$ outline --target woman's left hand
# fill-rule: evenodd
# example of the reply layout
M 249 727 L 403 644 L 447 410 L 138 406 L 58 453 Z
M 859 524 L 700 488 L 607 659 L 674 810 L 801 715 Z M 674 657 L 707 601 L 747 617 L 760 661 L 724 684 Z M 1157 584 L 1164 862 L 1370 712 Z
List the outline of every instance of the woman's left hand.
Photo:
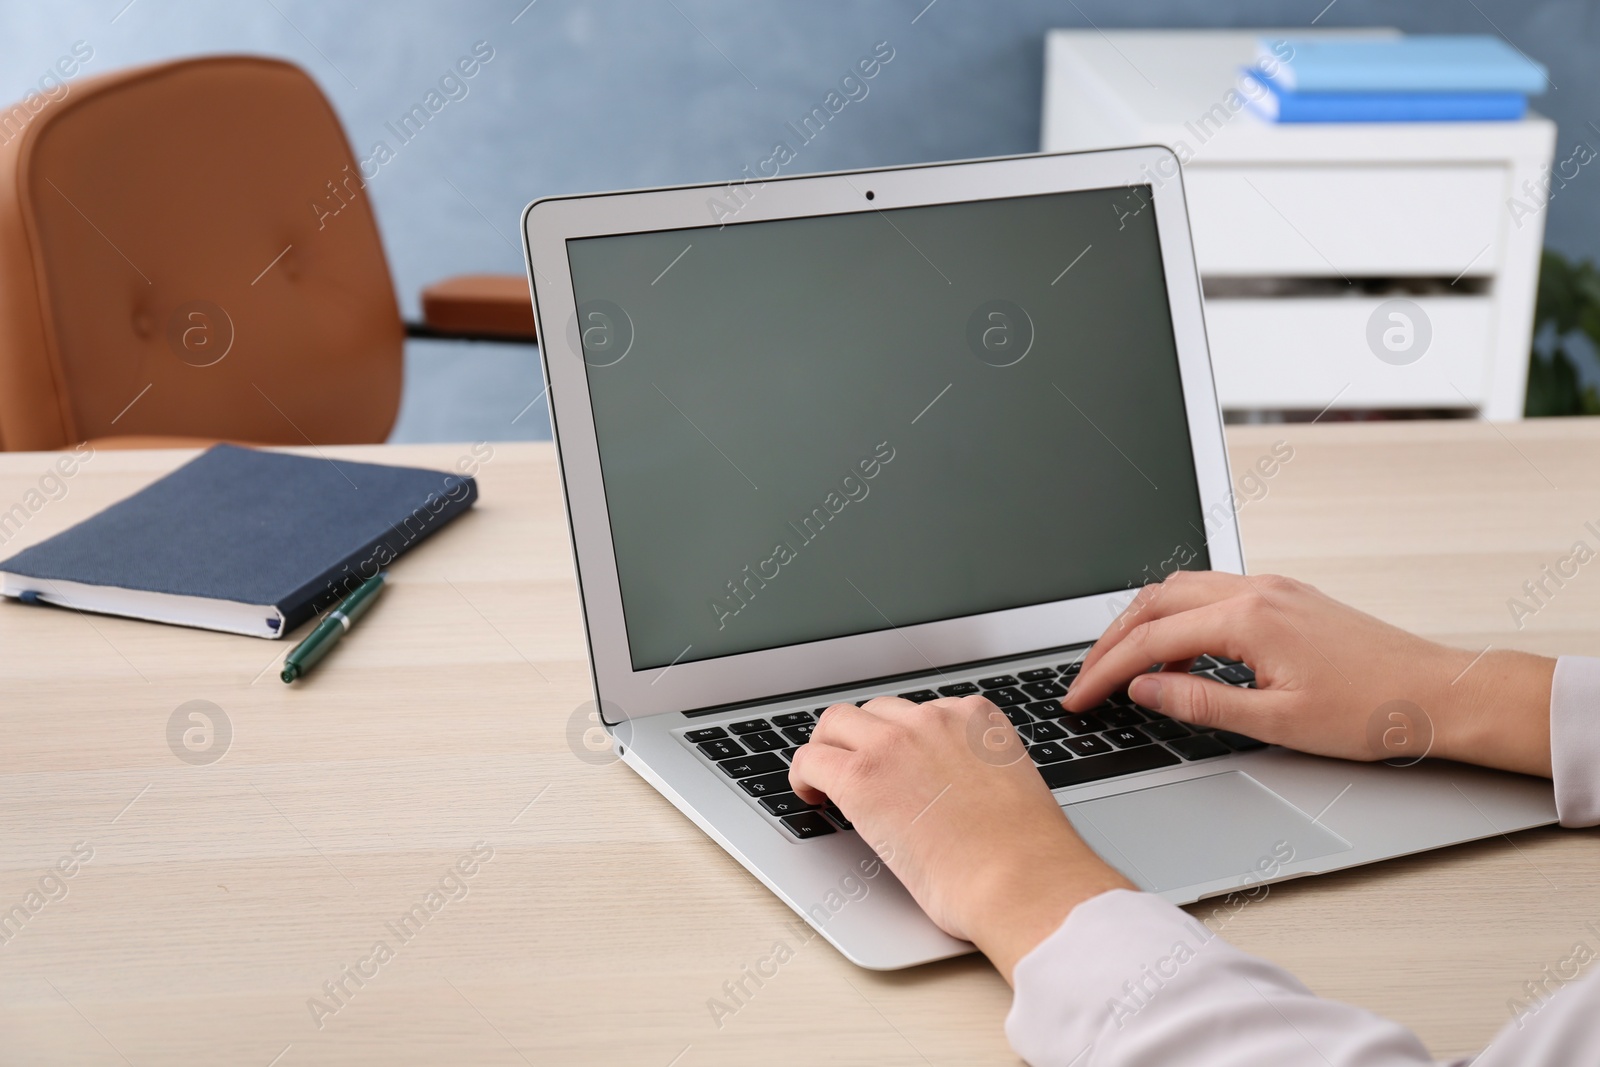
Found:
M 1016 963 L 1059 926 L 1075 905 L 1111 889 L 1135 887 L 1084 844 L 1044 783 L 1010 721 L 988 699 L 974 696 L 919 704 L 895 697 L 876 698 L 862 707 L 844 703 L 827 708 L 808 743 L 799 748 L 790 771 L 791 785 L 807 803 L 831 798 L 937 924 L 951 935 L 972 941 L 1009 981 Z

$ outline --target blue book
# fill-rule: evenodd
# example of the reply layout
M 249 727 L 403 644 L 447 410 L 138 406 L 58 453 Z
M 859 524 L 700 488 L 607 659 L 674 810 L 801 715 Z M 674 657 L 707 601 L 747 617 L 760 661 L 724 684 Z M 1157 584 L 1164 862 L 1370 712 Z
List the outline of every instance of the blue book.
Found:
M 1256 68 L 1243 68 L 1240 87 L 1249 108 L 1260 117 L 1279 123 L 1473 122 L 1518 120 L 1526 113 L 1527 96 L 1516 92 L 1324 92 L 1286 91 L 1264 78 Z
M 1547 70 L 1500 39 L 1491 35 L 1421 35 L 1384 38 L 1263 40 L 1258 43 L 1257 65 L 1283 89 L 1293 92 L 1495 92 L 1537 95 L 1547 88 Z
M 0 593 L 28 602 L 277 639 L 348 593 L 403 552 L 468 509 L 478 496 L 474 479 L 449 472 L 333 460 L 217 445 L 144 489 L 68 529 L 0 563 Z

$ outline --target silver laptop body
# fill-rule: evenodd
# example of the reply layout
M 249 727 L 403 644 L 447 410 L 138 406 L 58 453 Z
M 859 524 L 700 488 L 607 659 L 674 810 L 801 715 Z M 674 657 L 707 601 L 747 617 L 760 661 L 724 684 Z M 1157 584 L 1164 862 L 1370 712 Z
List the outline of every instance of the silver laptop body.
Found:
M 1316 758 L 1223 735 L 1188 736 L 1120 700 L 1092 724 L 1049 712 L 1073 665 L 1141 585 L 1180 567 L 1245 572 L 1181 178 L 1168 149 L 1142 147 L 543 199 L 524 211 L 523 231 L 599 710 L 621 758 L 857 965 L 894 969 L 972 951 L 936 928 L 838 811 L 806 810 L 786 791 L 786 759 L 827 704 L 887 694 L 986 691 L 1039 742 L 1040 770 L 1084 838 L 1139 886 L 1180 904 L 1555 821 L 1550 783 L 1434 761 L 1363 764 Z M 1413 715 L 1375 709 L 1375 730 L 1427 730 Z M 1248 685 L 1247 667 L 1212 659 L 1198 665 L 1220 681 Z

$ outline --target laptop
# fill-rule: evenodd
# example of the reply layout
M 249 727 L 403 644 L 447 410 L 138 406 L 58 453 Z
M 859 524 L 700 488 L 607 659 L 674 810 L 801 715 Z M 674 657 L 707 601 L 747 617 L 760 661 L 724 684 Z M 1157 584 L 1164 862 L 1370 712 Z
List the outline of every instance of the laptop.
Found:
M 1085 652 L 1142 585 L 1178 568 L 1245 571 L 1182 183 L 1170 150 L 1139 147 L 542 199 L 525 209 L 523 232 L 600 718 L 622 759 L 850 960 L 865 968 L 901 968 L 973 950 L 934 926 L 837 807 L 808 808 L 789 790 L 787 765 L 827 705 L 896 693 L 916 702 L 981 691 L 1008 714 L 1072 823 L 1099 853 L 1144 890 L 1184 903 L 1556 821 L 1550 783 L 1434 761 L 1363 764 L 1305 756 L 1232 734 L 1192 730 L 1115 698 L 1089 715 L 1066 715 L 1057 701 Z M 1249 665 L 1205 656 L 1193 668 L 1222 684 L 1251 684 Z

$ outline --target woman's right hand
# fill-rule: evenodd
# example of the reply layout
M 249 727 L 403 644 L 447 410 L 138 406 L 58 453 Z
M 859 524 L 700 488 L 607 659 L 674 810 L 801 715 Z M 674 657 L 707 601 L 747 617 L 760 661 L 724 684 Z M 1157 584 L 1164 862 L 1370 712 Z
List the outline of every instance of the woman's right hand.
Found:
M 1549 710 L 1554 660 L 1512 651 L 1467 652 L 1431 642 L 1351 608 L 1298 581 L 1274 575 L 1245 576 L 1215 572 L 1178 571 L 1159 584 L 1146 586 L 1090 651 L 1063 704 L 1071 711 L 1085 712 L 1125 685 L 1134 702 L 1186 723 L 1229 730 L 1305 752 L 1355 760 L 1420 759 L 1424 754 L 1547 777 L 1551 775 Z M 1256 672 L 1256 689 L 1239 688 L 1188 674 L 1193 658 L 1205 652 L 1241 660 Z

